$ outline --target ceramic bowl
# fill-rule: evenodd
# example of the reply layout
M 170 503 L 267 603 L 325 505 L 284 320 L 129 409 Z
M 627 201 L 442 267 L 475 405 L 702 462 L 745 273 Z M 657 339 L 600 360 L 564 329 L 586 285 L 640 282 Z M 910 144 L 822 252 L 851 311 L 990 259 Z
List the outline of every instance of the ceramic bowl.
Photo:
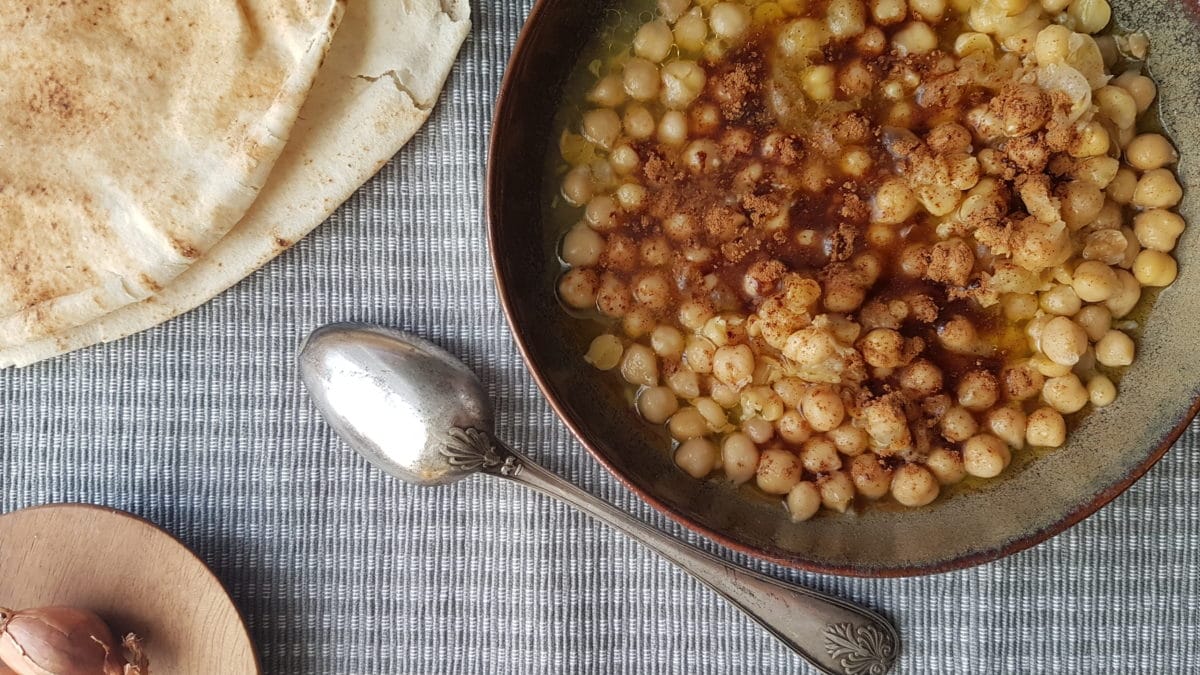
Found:
M 794 524 L 777 501 L 749 498 L 716 481 L 696 481 L 672 465 L 664 435 L 636 417 L 612 377 L 600 376 L 581 360 L 590 339 L 559 306 L 555 297 L 557 227 L 543 220 L 543 158 L 555 148 L 554 116 L 558 94 L 588 37 L 596 32 L 610 6 L 597 0 L 542 0 L 535 5 L 516 47 L 498 100 L 490 148 L 487 207 L 494 272 L 507 317 L 532 374 L 559 415 L 596 459 L 650 504 L 682 524 L 730 548 L 794 568 L 854 576 L 897 576 L 943 572 L 991 561 L 1039 543 L 1089 516 L 1136 481 L 1171 447 L 1198 410 L 1200 315 L 1200 149 L 1200 26 L 1195 5 L 1177 0 L 1116 0 L 1113 17 L 1121 26 L 1146 31 L 1153 40 L 1149 68 L 1159 82 L 1162 117 L 1183 158 L 1179 168 L 1186 195 L 1179 210 L 1192 225 L 1179 242 L 1180 274 L 1176 283 L 1159 295 L 1139 340 L 1139 356 L 1122 381 L 1116 403 L 1086 417 L 1063 448 L 1011 469 L 978 491 L 962 493 L 915 510 L 868 509 L 858 515 L 828 516 Z

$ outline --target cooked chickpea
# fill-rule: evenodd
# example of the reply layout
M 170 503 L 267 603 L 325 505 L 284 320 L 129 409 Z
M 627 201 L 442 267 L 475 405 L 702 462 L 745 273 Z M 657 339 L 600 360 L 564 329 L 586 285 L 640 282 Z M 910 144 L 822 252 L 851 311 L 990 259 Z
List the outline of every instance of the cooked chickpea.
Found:
M 1060 196 L 1061 200 L 1061 217 L 1070 230 L 1077 230 L 1093 222 L 1105 204 L 1105 196 L 1099 187 L 1089 182 L 1075 180 L 1066 184 L 1062 189 Z
M 1117 270 L 1117 275 L 1121 282 L 1121 290 L 1108 299 L 1105 304 L 1112 314 L 1113 318 L 1122 318 L 1132 311 L 1140 299 L 1141 291 L 1141 285 L 1135 276 L 1126 270 Z
M 1043 328 L 1039 342 L 1042 351 L 1052 362 L 1066 366 L 1072 366 L 1076 364 L 1088 346 L 1088 338 L 1084 329 L 1069 318 L 1064 316 L 1057 316 L 1049 321 Z
M 689 11 L 677 20 L 674 27 L 674 38 L 677 45 L 683 52 L 699 52 L 704 48 L 708 34 L 708 23 L 705 19 L 701 9 L 697 7 Z
M 1126 90 L 1136 100 L 1138 112 L 1143 113 L 1148 110 L 1157 94 L 1157 89 L 1153 80 L 1134 71 L 1129 71 L 1119 76 L 1113 80 L 1113 84 Z
M 909 0 L 908 3 L 911 10 L 914 14 L 931 23 L 936 23 L 941 19 L 946 10 L 946 0 Z
M 1147 249 L 1140 252 L 1135 259 L 1132 271 L 1138 282 L 1144 286 L 1153 287 L 1165 287 L 1174 282 L 1178 273 L 1178 268 L 1175 260 L 1170 254 L 1155 250 Z
M 786 500 L 786 506 L 793 522 L 801 522 L 811 519 L 821 507 L 822 502 L 820 490 L 815 483 L 808 481 L 800 481 L 788 493 Z
M 573 268 L 565 273 L 559 281 L 559 298 L 570 307 L 578 309 L 585 309 L 597 306 L 597 289 L 600 282 L 600 277 L 593 269 Z
M 974 370 L 965 374 L 960 380 L 957 390 L 958 403 L 969 411 L 984 411 L 994 405 L 999 396 L 999 383 L 993 374 L 985 370 Z
M 1041 308 L 1049 314 L 1059 316 L 1071 316 L 1077 313 L 1082 307 L 1082 300 L 1072 285 L 1058 284 L 1049 290 L 1042 293 L 1039 299 Z
M 1067 9 L 1068 15 L 1074 20 L 1076 28 L 1083 33 L 1097 33 L 1107 25 L 1111 18 L 1111 8 L 1107 0 L 1072 0 Z
M 849 457 L 853 457 L 861 454 L 867 449 L 869 440 L 865 431 L 849 423 L 845 423 L 840 426 L 827 432 L 825 436 L 832 441 L 840 453 Z
M 634 104 L 626 107 L 623 119 L 623 126 L 626 134 L 635 139 L 646 139 L 654 134 L 656 124 L 652 113 L 640 104 Z
M 644 419 L 655 424 L 665 423 L 678 409 L 678 401 L 674 392 L 668 387 L 658 386 L 647 388 L 640 393 L 637 399 L 637 409 Z
M 941 485 L 952 485 L 962 481 L 967 476 L 961 453 L 944 447 L 938 447 L 933 449 L 925 461 L 925 467 L 933 474 Z
M 610 334 L 603 334 L 593 339 L 583 359 L 598 370 L 606 371 L 616 367 L 621 360 L 624 348 L 619 338 Z
M 962 407 L 955 406 L 946 411 L 940 422 L 940 428 L 942 436 L 952 442 L 962 442 L 974 435 L 978 430 L 978 424 L 969 410 Z
M 750 22 L 750 14 L 746 7 L 741 4 L 733 2 L 721 2 L 714 5 L 710 11 L 710 23 L 714 34 L 719 37 L 728 40 L 734 39 L 742 35 L 749 26 Z
M 1104 366 L 1113 367 L 1121 367 L 1131 365 L 1135 355 L 1135 346 L 1133 340 L 1126 334 L 1118 330 L 1110 330 L 1095 344 L 1096 360 Z
M 627 348 L 621 363 L 621 372 L 626 381 L 632 384 L 650 387 L 657 385 L 659 374 L 657 357 L 648 346 L 634 343 Z
M 1059 412 L 1049 407 L 1044 407 L 1036 410 L 1028 416 L 1026 430 L 1026 441 L 1030 446 L 1059 448 L 1064 444 L 1066 437 L 1066 429 L 1065 420 Z
M 626 95 L 622 80 L 615 75 L 608 75 L 598 80 L 588 94 L 587 99 L 594 104 L 608 108 L 617 108 L 626 101 Z
M 1147 171 L 1161 168 L 1174 163 L 1178 161 L 1178 154 L 1172 144 L 1162 134 L 1152 133 L 1146 133 L 1136 137 L 1125 147 L 1125 159 L 1134 168 L 1140 171 Z
M 1083 328 L 1090 341 L 1097 342 L 1107 333 L 1111 326 L 1112 316 L 1110 311 L 1103 305 L 1087 305 L 1074 318 L 1076 323 Z
M 1109 405 L 1115 400 L 1117 392 L 1115 384 L 1106 376 L 1099 374 L 1089 379 L 1087 387 L 1089 399 L 1094 406 L 1099 407 L 1103 407 Z
M 645 200 L 646 194 L 646 189 L 640 185 L 633 183 L 625 183 L 618 187 L 615 194 L 618 202 L 624 210 L 632 212 L 642 207 Z
M 1166 253 L 1172 251 L 1175 247 L 1179 237 L 1185 229 L 1185 222 L 1183 218 L 1175 213 L 1161 209 L 1152 209 L 1138 214 L 1134 219 L 1134 231 L 1139 243 L 1145 248 Z
M 830 33 L 834 39 L 845 39 L 858 36 L 866 30 L 866 10 L 861 0 L 830 0 L 826 10 L 826 21 Z
M 609 161 L 616 173 L 622 176 L 627 176 L 635 171 L 641 163 L 637 153 L 632 147 L 627 144 L 620 144 L 610 154 Z
M 1019 407 L 997 407 L 988 412 L 985 419 L 985 427 L 994 435 L 1002 440 L 1010 446 L 1019 449 L 1023 447 L 1025 443 L 1027 420 L 1026 415 Z
M 570 265 L 580 267 L 589 267 L 594 265 L 599 261 L 604 249 L 605 241 L 603 237 L 590 228 L 583 224 L 578 224 L 570 229 L 564 237 L 561 249 L 561 256 L 564 262 Z
M 668 325 L 662 324 L 654 328 L 651 334 L 650 341 L 652 349 L 661 357 L 665 359 L 678 360 L 683 354 L 685 341 L 681 332 L 675 328 Z
M 1046 403 L 1061 413 L 1069 414 L 1079 411 L 1088 403 L 1088 393 L 1076 374 L 1071 373 L 1061 376 L 1048 378 L 1043 387 L 1042 396 Z
M 704 88 L 706 81 L 706 74 L 702 67 L 693 61 L 683 60 L 676 60 L 664 66 L 661 75 L 661 100 L 668 108 L 677 109 L 684 109 L 696 99 Z
M 927 23 L 920 21 L 911 21 L 893 35 L 892 42 L 897 52 L 902 55 L 915 54 L 926 54 L 937 48 L 937 37 L 933 30 Z
M 1105 301 L 1120 290 L 1120 281 L 1112 268 L 1099 261 L 1086 261 L 1079 264 L 1073 273 L 1072 287 L 1081 301 L 1094 303 Z
M 977 331 L 969 319 L 961 316 L 953 316 L 937 330 L 938 341 L 945 348 L 953 352 L 964 354 L 974 353 L 979 345 L 979 341 Z
M 1113 179 L 1108 185 L 1106 189 L 1106 193 L 1109 198 L 1118 204 L 1124 205 L 1131 202 L 1135 191 L 1138 180 L 1137 174 L 1132 170 L 1127 167 L 1120 167 Z
M 568 203 L 574 206 L 580 206 L 588 202 L 594 194 L 592 175 L 589 166 L 583 165 L 574 168 L 565 175 L 562 185 L 562 194 Z
M 817 436 L 805 441 L 800 452 L 801 464 L 806 471 L 815 474 L 829 473 L 841 468 L 841 460 L 835 445 L 824 436 Z
M 675 440 L 684 441 L 701 437 L 709 432 L 709 425 L 707 420 L 696 407 L 686 406 L 680 408 L 675 414 L 670 417 L 667 423 L 669 432 Z
M 754 476 L 759 462 L 759 451 L 754 441 L 747 434 L 735 432 L 725 438 L 721 446 L 722 467 L 727 477 L 736 484 L 744 483 Z
M 706 477 L 715 467 L 718 455 L 716 446 L 710 441 L 704 438 L 692 438 L 681 443 L 675 452 L 675 463 L 688 474 L 697 479 Z
M 688 131 L 688 122 L 684 114 L 676 110 L 672 110 L 665 113 L 660 120 L 657 135 L 660 142 L 672 146 L 679 146 L 686 142 Z
M 942 389 L 944 381 L 943 374 L 939 367 L 924 359 L 915 361 L 899 372 L 899 383 L 902 389 L 922 398 L 932 395 Z
M 712 368 L 714 376 L 720 381 L 737 389 L 749 384 L 752 379 L 754 370 L 754 353 L 750 346 L 745 344 L 723 346 L 717 349 L 712 359 Z
M 715 142 L 709 139 L 700 139 L 691 142 L 684 150 L 681 157 L 684 165 L 694 174 L 712 173 L 721 167 L 721 157 L 719 149 Z
M 809 18 L 801 18 L 792 21 L 785 25 L 777 37 L 777 44 L 784 57 L 791 59 L 802 60 L 818 54 L 831 37 L 828 27 L 822 22 Z
M 633 39 L 633 50 L 636 55 L 649 61 L 657 63 L 665 59 L 673 45 L 674 37 L 671 29 L 666 20 L 659 19 L 645 24 L 637 31 Z
M 595 230 L 601 232 L 609 232 L 617 226 L 616 216 L 618 208 L 617 202 L 609 195 L 597 195 L 588 202 L 585 211 L 585 221 Z
M 858 493 L 869 499 L 877 499 L 887 495 L 891 488 L 892 476 L 892 471 L 885 466 L 874 453 L 865 453 L 855 457 L 851 463 L 849 471 L 854 486 Z
M 836 471 L 820 478 L 818 483 L 822 504 L 825 508 L 842 513 L 847 509 L 852 502 L 855 494 L 854 484 L 848 473 L 841 471 Z
M 905 0 L 871 0 L 870 3 L 872 16 L 877 24 L 884 25 L 892 24 L 903 20 L 907 13 L 908 8 Z
M 798 445 L 806 441 L 811 437 L 813 430 L 810 424 L 798 410 L 790 410 L 782 414 L 776 422 L 776 426 L 779 436 L 786 442 Z
M 800 480 L 802 471 L 800 463 L 797 457 L 787 450 L 773 448 L 762 451 L 756 471 L 756 483 L 759 488 L 769 494 L 787 494 Z
M 1136 186 L 1132 200 L 1134 206 L 1145 209 L 1152 208 L 1164 209 L 1173 207 L 1179 203 L 1182 197 L 1182 189 L 1175 176 L 1169 169 L 1163 168 L 1148 170 L 1140 178 Z
M 742 432 L 757 444 L 763 444 L 769 441 L 773 437 L 775 429 L 773 424 L 759 417 L 758 416 L 745 418 L 742 424 Z
M 1039 302 L 1038 297 L 1032 294 L 1020 293 L 1008 293 L 1000 297 L 1001 307 L 1007 319 L 1016 322 L 1029 320 L 1035 316 L 1039 308 Z
M 908 463 L 898 468 L 893 475 L 891 486 L 891 492 L 893 497 L 904 506 L 913 507 L 923 506 L 932 502 L 938 495 L 940 490 L 938 481 L 928 469 L 920 465 Z
M 989 434 L 979 434 L 967 440 L 964 444 L 962 453 L 964 468 L 969 475 L 984 478 L 991 478 L 1001 474 L 1011 461 L 1011 451 L 1004 441 Z
M 813 429 L 823 432 L 837 428 L 843 421 L 845 414 L 844 404 L 838 392 L 831 387 L 818 385 L 811 388 L 804 397 L 801 410 Z
M 805 93 L 815 101 L 829 101 L 834 98 L 836 69 L 830 65 L 824 64 L 809 67 L 803 72 L 801 80 Z

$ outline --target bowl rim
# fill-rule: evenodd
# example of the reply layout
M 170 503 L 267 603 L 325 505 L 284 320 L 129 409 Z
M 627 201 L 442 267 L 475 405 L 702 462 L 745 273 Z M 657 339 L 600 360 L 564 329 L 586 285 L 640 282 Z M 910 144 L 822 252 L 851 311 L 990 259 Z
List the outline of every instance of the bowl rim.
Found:
M 488 142 L 484 206 L 491 273 L 507 324 L 528 371 L 556 415 L 591 456 L 623 485 L 656 510 L 687 529 L 738 553 L 800 571 L 860 578 L 890 578 L 924 576 L 961 570 L 998 560 L 1033 547 L 1065 531 L 1094 514 L 1125 491 L 1145 474 L 1170 450 L 1200 412 L 1200 394 L 1195 394 L 1189 408 L 1158 442 L 1149 455 L 1118 481 L 1095 494 L 1092 498 L 1047 527 L 1026 534 L 999 546 L 928 564 L 912 564 L 875 568 L 828 564 L 779 556 L 737 541 L 698 522 L 639 486 L 607 459 L 588 437 L 579 421 L 572 417 L 555 395 L 542 365 L 535 361 L 525 330 L 516 320 L 516 307 L 519 302 L 503 273 L 499 253 L 501 234 L 498 224 L 502 219 L 497 137 L 505 128 L 501 122 L 513 98 L 510 93 L 519 77 L 515 66 L 527 57 L 533 27 L 542 17 L 548 5 L 566 0 L 536 0 L 523 25 L 507 62 L 493 112 Z

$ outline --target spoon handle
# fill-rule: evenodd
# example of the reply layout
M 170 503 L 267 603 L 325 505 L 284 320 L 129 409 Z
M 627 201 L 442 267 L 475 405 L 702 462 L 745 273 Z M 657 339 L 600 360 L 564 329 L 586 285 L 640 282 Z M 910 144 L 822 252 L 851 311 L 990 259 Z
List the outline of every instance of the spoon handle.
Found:
M 524 457 L 500 441 L 491 437 L 490 455 L 495 459 L 480 466 L 484 472 L 515 481 L 573 506 L 634 538 L 677 565 L 740 609 L 822 672 L 834 675 L 881 675 L 890 669 L 900 650 L 899 636 L 891 624 L 879 614 L 826 594 L 785 583 L 727 562 L 649 526 L 588 493 Z

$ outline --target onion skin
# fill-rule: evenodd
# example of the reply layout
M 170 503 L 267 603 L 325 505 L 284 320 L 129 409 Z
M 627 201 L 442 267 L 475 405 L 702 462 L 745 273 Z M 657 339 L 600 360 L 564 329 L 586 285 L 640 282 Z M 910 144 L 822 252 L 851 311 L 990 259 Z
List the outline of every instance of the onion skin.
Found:
M 124 671 L 124 663 L 114 648 L 114 639 L 108 626 L 92 612 L 69 607 L 50 607 L 17 611 L 0 609 L 0 661 L 16 675 L 121 675 Z

